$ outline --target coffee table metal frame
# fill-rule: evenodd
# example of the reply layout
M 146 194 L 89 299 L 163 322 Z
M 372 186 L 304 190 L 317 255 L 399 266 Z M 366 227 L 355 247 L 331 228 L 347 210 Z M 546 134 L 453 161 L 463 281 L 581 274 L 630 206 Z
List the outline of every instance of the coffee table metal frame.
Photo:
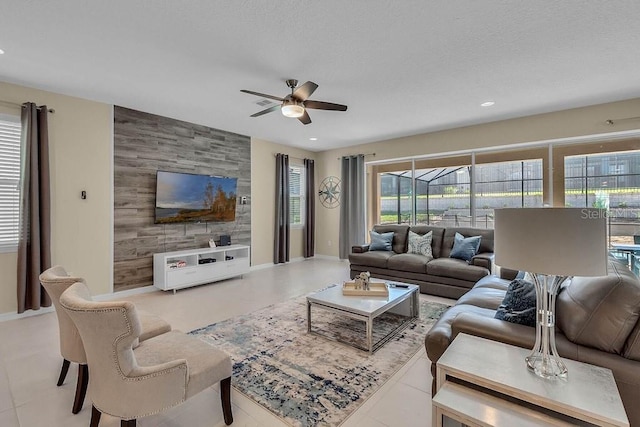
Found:
M 347 344 L 359 349 L 373 353 L 395 336 L 399 332 L 408 326 L 412 320 L 419 316 L 419 286 L 408 284 L 398 284 L 405 287 L 395 287 L 395 283 L 388 283 L 389 297 L 373 296 L 346 296 L 342 294 L 342 288 L 339 284 L 307 297 L 307 331 L 329 339 Z M 364 322 L 366 326 L 366 348 L 354 343 L 340 340 L 335 337 L 312 330 L 312 321 L 311 310 L 312 306 L 318 308 L 349 317 Z M 401 324 L 377 342 L 373 342 L 373 320 L 385 312 L 390 311 L 405 302 L 409 305 L 408 310 L 409 314 Z

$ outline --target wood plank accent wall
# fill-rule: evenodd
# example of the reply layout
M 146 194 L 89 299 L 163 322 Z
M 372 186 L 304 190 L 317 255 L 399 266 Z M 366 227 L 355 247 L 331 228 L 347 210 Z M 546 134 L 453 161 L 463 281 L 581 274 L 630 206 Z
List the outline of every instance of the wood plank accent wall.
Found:
M 218 241 L 220 234 L 230 234 L 232 243 L 251 245 L 251 168 L 250 137 L 116 106 L 114 110 L 114 292 L 153 284 L 153 253 L 203 247 L 207 247 L 210 237 Z M 218 223 L 154 224 L 156 181 L 157 170 L 233 177 L 237 177 L 237 191 L 236 222 Z M 240 205 L 241 196 L 247 196 L 247 204 Z

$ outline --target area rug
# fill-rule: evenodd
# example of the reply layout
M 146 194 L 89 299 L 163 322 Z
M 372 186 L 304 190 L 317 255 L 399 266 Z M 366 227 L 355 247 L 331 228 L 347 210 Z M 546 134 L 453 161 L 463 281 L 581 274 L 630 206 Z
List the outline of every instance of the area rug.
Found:
M 306 297 L 295 298 L 246 315 L 239 316 L 189 332 L 210 344 L 228 352 L 234 362 L 232 384 L 237 390 L 264 407 L 292 426 L 338 426 L 404 365 L 424 344 L 424 337 L 430 328 L 448 306 L 427 301 L 420 296 L 420 316 L 372 355 L 347 345 L 307 332 L 306 317 Z M 312 312 L 314 329 L 319 328 L 325 333 L 339 334 L 343 340 L 364 337 L 364 323 L 314 308 Z M 374 321 L 374 331 L 383 333 L 388 328 L 394 328 L 400 320 L 399 316 L 385 314 Z

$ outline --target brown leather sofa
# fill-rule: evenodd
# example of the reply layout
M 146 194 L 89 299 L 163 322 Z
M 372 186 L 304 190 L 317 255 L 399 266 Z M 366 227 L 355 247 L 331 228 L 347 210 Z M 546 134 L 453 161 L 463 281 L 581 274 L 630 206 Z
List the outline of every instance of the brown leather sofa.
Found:
M 354 246 L 349 257 L 351 279 L 365 271 L 370 272 L 372 277 L 383 279 L 400 281 L 419 285 L 422 293 L 452 298 L 458 298 L 470 290 L 478 280 L 492 273 L 493 266 L 493 230 L 457 227 L 444 228 L 435 226 L 419 225 L 412 226 L 400 224 L 374 225 L 374 231 L 381 233 L 393 232 L 392 251 L 369 251 L 369 245 Z M 456 231 L 466 237 L 482 235 L 478 254 L 469 262 L 449 257 L 453 245 Z M 409 230 L 422 236 L 432 230 L 432 250 L 434 259 L 430 259 L 423 255 L 407 253 Z
M 640 307 L 640 281 L 625 265 L 611 258 L 608 265 L 608 275 L 601 277 L 574 277 L 568 285 L 563 285 L 556 302 L 556 343 L 559 356 L 608 368 L 612 370 L 628 416 L 632 426 L 640 426 Z M 466 333 L 526 348 L 533 348 L 535 341 L 535 328 L 495 319 L 496 310 L 504 298 L 509 281 L 495 276 L 489 276 L 482 279 L 436 322 L 425 338 L 425 345 L 428 357 L 432 362 L 431 370 L 435 373 L 435 364 L 458 333 Z

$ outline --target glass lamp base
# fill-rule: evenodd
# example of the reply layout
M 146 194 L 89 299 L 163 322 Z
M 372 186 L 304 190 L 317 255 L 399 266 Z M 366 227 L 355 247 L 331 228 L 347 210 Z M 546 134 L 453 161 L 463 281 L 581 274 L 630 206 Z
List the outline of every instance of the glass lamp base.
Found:
M 531 355 L 525 358 L 528 368 L 532 370 L 537 375 L 544 378 L 566 378 L 568 373 L 566 366 L 558 356 L 550 354 L 546 355 L 535 351 Z
M 532 370 L 535 374 L 543 378 L 549 379 L 558 378 L 566 378 L 568 373 L 567 368 L 558 355 L 555 340 L 555 304 L 556 296 L 561 285 L 567 277 L 541 274 L 532 274 L 534 283 L 536 289 L 537 307 L 536 338 L 536 342 L 531 354 L 525 358 L 528 368 Z

